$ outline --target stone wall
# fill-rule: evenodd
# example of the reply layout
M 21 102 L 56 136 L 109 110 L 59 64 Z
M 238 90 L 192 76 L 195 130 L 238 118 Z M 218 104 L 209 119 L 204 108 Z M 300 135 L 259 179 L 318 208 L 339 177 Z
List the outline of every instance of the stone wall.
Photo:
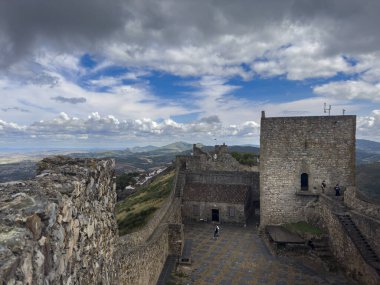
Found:
M 114 160 L 74 159 L 55 157 L 42 160 L 37 171 L 41 174 L 34 180 L 0 185 L 0 284 L 141 284 L 148 285 L 156 283 L 168 254 L 181 255 L 183 243 L 183 227 L 181 223 L 180 198 L 175 198 L 174 190 L 151 222 L 139 232 L 133 234 L 133 238 L 119 238 L 114 212 L 116 200 L 114 177 Z
M 324 228 L 328 231 L 330 243 L 330 247 L 339 264 L 346 269 L 347 273 L 355 279 L 359 280 L 361 284 L 372 285 L 377 285 L 379 280 L 375 269 L 368 265 L 351 239 L 344 229 L 334 212 L 336 208 L 336 204 L 333 198 L 329 197 L 326 195 L 320 195 L 320 214 L 323 220 Z
M 175 196 L 175 186 L 178 181 L 174 181 L 173 190 L 161 208 L 155 213 L 153 218 L 148 223 L 148 224 L 138 231 L 121 237 L 116 249 L 117 253 L 115 259 L 117 263 L 118 279 L 118 284 L 135 285 L 139 284 L 144 285 L 156 284 L 165 262 L 168 255 L 171 254 L 180 256 L 182 252 L 184 238 L 181 214 L 181 200 Z
M 176 194 L 178 197 L 182 197 L 182 215 L 185 220 L 200 221 L 212 221 L 212 209 L 219 210 L 220 221 L 230 223 L 246 223 L 247 218 L 253 213 L 259 202 L 259 174 L 257 167 L 249 167 L 242 165 L 233 158 L 228 152 L 227 146 L 224 144 L 219 146 L 215 146 L 215 151 L 211 152 L 206 152 L 194 145 L 193 148 L 193 155 L 189 156 L 176 156 L 176 173 L 177 177 Z M 243 199 L 237 201 L 236 197 L 241 191 L 243 186 L 246 186 Z M 231 215 L 234 211 L 235 215 Z
M 149 241 L 142 245 L 131 248 L 130 249 L 128 244 L 124 244 L 122 240 L 118 246 L 117 257 L 114 259 L 118 262 L 119 280 L 118 284 L 145 285 L 156 284 L 157 281 L 169 252 L 169 233 L 167 224 L 163 224 L 157 228 L 153 236 Z
M 325 180 L 329 188 L 338 183 L 343 186 L 355 185 L 355 134 L 356 116 L 293 117 L 265 118 L 264 115 L 261 120 L 260 151 L 260 198 L 261 218 L 260 225 L 275 224 L 286 222 L 293 222 L 304 219 L 301 209 L 315 199 L 315 194 L 319 194 L 321 182 Z M 308 191 L 301 190 L 301 176 L 304 172 L 308 177 Z
M 252 201 L 259 201 L 259 172 L 248 172 L 244 171 L 240 172 L 224 171 L 210 171 L 198 172 L 185 172 L 185 182 L 182 187 L 182 190 L 185 184 L 196 183 L 213 185 L 211 184 L 238 185 L 249 185 L 251 188 L 251 197 Z
M 179 165 L 180 170 L 197 171 L 252 171 L 257 170 L 257 166 L 250 167 L 250 166 L 240 164 L 239 162 L 228 153 L 227 145 L 223 144 L 224 145 L 215 145 L 215 151 L 206 152 L 199 148 L 193 145 L 193 154 L 188 156 L 176 156 L 176 165 Z
M 348 187 L 344 194 L 344 200 L 346 205 L 351 209 L 350 214 L 352 219 L 370 244 L 372 248 L 376 251 L 377 255 L 380 256 L 380 242 L 379 244 L 380 236 L 380 205 L 375 204 L 362 200 L 357 196 L 356 187 Z
M 370 201 L 365 201 L 358 197 L 356 187 L 347 187 L 346 191 L 344 193 L 344 200 L 346 205 L 355 210 L 369 217 L 380 220 L 380 205 L 372 203 Z
M 117 227 L 114 212 L 116 197 L 113 180 L 114 172 L 114 160 L 92 160 L 70 159 L 62 157 L 56 157 L 49 159 L 43 159 L 39 165 L 39 175 L 36 179 L 17 184 L 0 186 L 0 279 L 2 284 L 113 284 L 116 276 L 115 265 L 113 258 L 117 236 Z
M 246 223 L 245 206 L 244 204 L 219 203 L 215 202 L 210 203 L 206 202 L 184 201 L 182 208 L 182 216 L 185 221 L 203 221 L 212 222 L 212 209 L 219 209 L 219 218 L 220 223 L 237 223 L 244 224 Z M 232 217 L 230 214 L 230 207 L 234 207 L 234 214 Z M 196 212 L 193 207 L 198 207 Z
M 364 215 L 356 211 L 351 211 L 350 214 L 351 218 L 369 243 L 373 249 L 377 254 L 377 256 L 380 256 L 380 221 Z

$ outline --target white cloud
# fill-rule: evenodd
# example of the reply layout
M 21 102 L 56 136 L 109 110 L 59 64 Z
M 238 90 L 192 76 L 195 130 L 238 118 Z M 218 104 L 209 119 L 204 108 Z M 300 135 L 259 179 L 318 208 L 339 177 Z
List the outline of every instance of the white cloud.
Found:
M 357 99 L 362 99 L 371 101 L 380 102 L 380 83 L 376 84 L 372 84 L 364 81 L 354 80 L 343 81 L 333 82 L 318 86 L 314 87 L 313 92 L 319 95 L 324 96 L 331 98 L 352 100 Z
M 373 139 L 380 141 L 380 110 L 373 110 L 371 114 L 368 116 L 358 117 L 357 120 L 357 131 L 359 136 L 361 137 Z
M 58 116 L 51 120 L 36 122 L 27 126 L 21 126 L 0 120 L 0 136 L 6 139 L 8 135 L 33 138 L 37 139 L 48 138 L 55 140 L 72 139 L 77 138 L 91 140 L 97 139 L 106 140 L 110 140 L 140 138 L 178 137 L 193 138 L 198 138 L 204 136 L 211 137 L 222 136 L 252 136 L 258 134 L 258 124 L 254 122 L 247 122 L 240 125 L 230 126 L 225 128 L 216 116 L 202 119 L 188 123 L 178 123 L 170 119 L 158 122 L 148 118 L 129 120 L 120 120 L 114 116 L 110 115 L 106 116 L 101 116 L 98 112 L 94 112 L 85 119 L 80 119 L 75 117 L 71 117 L 62 111 Z

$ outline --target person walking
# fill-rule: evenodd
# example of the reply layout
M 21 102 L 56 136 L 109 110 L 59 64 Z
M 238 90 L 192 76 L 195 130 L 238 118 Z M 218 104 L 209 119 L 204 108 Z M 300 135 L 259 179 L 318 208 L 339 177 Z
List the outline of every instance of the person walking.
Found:
M 219 228 L 217 224 L 214 231 L 214 240 L 215 238 L 216 240 L 219 235 Z

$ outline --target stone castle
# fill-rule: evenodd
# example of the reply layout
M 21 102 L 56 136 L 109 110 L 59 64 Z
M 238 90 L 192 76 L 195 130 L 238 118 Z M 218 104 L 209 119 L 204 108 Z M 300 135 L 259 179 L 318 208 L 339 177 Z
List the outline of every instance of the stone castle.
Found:
M 0 186 L 0 281 L 5 284 L 156 284 L 167 256 L 181 256 L 184 243 L 183 224 L 188 222 L 231 223 L 245 225 L 251 221 L 257 222 L 263 232 L 268 225 L 276 225 L 289 222 L 305 221 L 323 228 L 328 232 L 331 251 L 347 272 L 361 283 L 374 285 L 380 283 L 380 206 L 358 198 L 355 185 L 355 116 L 289 117 L 266 118 L 264 111 L 261 118 L 260 161 L 258 166 L 249 167 L 239 164 L 228 152 L 226 145 L 216 146 L 214 152 L 205 152 L 194 145 L 192 156 L 177 156 L 175 163 L 176 175 L 172 193 L 146 226 L 137 232 L 122 237 L 118 236 L 115 214 L 116 195 L 114 183 L 114 160 L 85 160 L 60 157 L 44 159 L 39 165 L 39 174 L 34 180 Z M 333 187 L 339 183 L 342 189 L 342 198 L 332 196 Z M 328 185 L 323 193 L 320 186 L 323 180 Z

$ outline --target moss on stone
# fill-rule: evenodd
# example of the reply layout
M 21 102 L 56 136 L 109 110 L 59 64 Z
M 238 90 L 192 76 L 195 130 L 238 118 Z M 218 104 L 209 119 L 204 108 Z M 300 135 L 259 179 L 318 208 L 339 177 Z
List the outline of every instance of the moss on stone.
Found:
M 318 227 L 315 226 L 303 221 L 300 222 L 284 224 L 283 226 L 290 231 L 298 234 L 302 236 L 306 234 L 317 235 L 317 236 L 322 235 L 324 234 L 323 230 Z

